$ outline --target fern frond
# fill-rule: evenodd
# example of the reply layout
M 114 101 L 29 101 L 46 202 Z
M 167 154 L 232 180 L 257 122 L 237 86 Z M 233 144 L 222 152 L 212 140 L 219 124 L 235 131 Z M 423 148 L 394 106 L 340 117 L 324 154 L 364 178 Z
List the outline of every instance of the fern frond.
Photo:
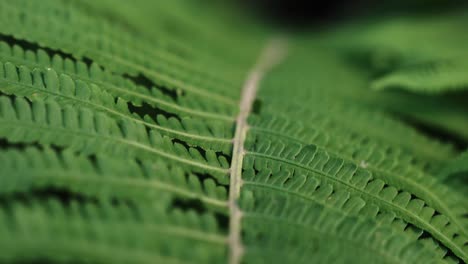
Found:
M 346 140 L 347 136 L 344 134 L 335 134 L 331 135 L 317 130 L 308 130 L 307 127 L 302 125 L 302 136 L 291 136 L 298 130 L 294 128 L 300 125 L 292 126 L 285 121 L 283 121 L 280 128 L 270 127 L 259 130 L 253 128 L 250 140 L 265 139 L 265 145 L 279 145 L 292 147 L 313 144 L 321 149 L 327 149 L 327 152 L 331 155 L 342 157 L 343 161 L 353 163 L 355 167 L 360 167 L 371 172 L 375 178 L 378 178 L 395 187 L 402 191 L 406 191 L 424 200 L 432 207 L 450 217 L 457 226 L 462 226 L 461 222 L 466 220 L 459 217 L 468 212 L 468 205 L 462 196 L 459 196 L 450 189 L 438 182 L 437 178 L 427 173 L 422 172 L 411 165 L 411 160 L 406 164 L 404 159 L 397 155 L 392 160 L 392 157 L 387 157 L 392 151 L 399 154 L 391 148 L 383 151 L 379 151 L 379 145 L 376 149 L 370 148 L 372 140 L 365 138 L 367 144 L 354 143 Z M 339 144 L 348 145 L 351 152 Z M 264 122 L 272 122 L 266 118 Z M 363 154 L 367 154 L 365 157 L 359 156 Z M 268 132 L 273 130 L 275 133 Z M 379 157 L 382 161 L 379 163 Z M 328 132 L 332 132 L 329 128 Z
M 464 247 L 467 240 L 466 234 L 446 216 L 428 206 L 424 200 L 418 199 L 407 192 L 403 192 L 384 181 L 375 177 L 370 171 L 332 155 L 312 144 L 306 145 L 286 145 L 279 142 L 274 143 L 263 139 L 253 142 L 247 142 L 247 155 L 253 157 L 250 163 L 258 169 L 265 167 L 270 163 L 275 163 L 279 166 L 283 166 L 302 171 L 307 175 L 329 184 L 338 190 L 345 190 L 354 196 L 361 197 L 367 202 L 373 204 L 378 212 L 382 210 L 406 221 L 428 232 L 463 259 L 468 258 L 468 249 Z
M 271 24 L 261 24 L 222 1 L 196 2 L 181 0 L 162 1 L 86 0 L 0 1 L 0 262 L 159 263 L 392 263 L 468 263 L 468 202 L 465 197 L 468 155 L 457 153 L 468 143 L 468 110 L 462 97 L 468 84 L 465 28 L 468 16 L 465 11 L 410 17 L 394 16 L 343 25 L 327 26 L 327 30 L 274 38 L 277 31 Z
M 168 204 L 175 198 L 199 200 L 212 208 L 222 211 L 227 207 L 227 195 L 225 187 L 217 186 L 213 179 L 209 178 L 202 180 L 195 175 L 187 172 L 180 168 L 166 164 L 161 160 L 151 161 L 147 160 L 139 161 L 115 159 L 100 155 L 89 157 L 75 154 L 69 151 L 55 152 L 49 148 L 42 150 L 34 148 L 28 148 L 23 151 L 11 150 L 0 153 L 0 159 L 3 171 L 8 176 L 0 178 L 1 184 L 0 191 L 1 195 L 22 193 L 49 188 L 56 188 L 99 198 L 117 198 L 138 201 L 150 201 L 157 198 L 159 205 Z
M 127 102 L 121 99 L 115 98 L 105 92 L 103 92 L 96 86 L 88 86 L 85 82 L 75 81 L 68 76 L 63 74 L 59 76 L 54 70 L 50 69 L 43 71 L 37 70 L 31 71 L 26 67 L 22 66 L 18 67 L 10 63 L 0 64 L 0 84 L 2 84 L 1 91 L 7 94 L 13 94 L 25 96 L 32 100 L 39 99 L 54 98 L 57 102 L 63 106 L 72 105 L 83 106 L 98 112 L 103 112 L 117 119 L 125 119 L 136 123 L 141 124 L 150 129 L 169 136 L 175 137 L 181 140 L 185 141 L 194 146 L 199 146 L 211 148 L 228 153 L 230 152 L 231 132 L 232 128 L 226 127 L 223 123 L 219 123 L 215 121 L 208 122 L 198 119 L 188 118 L 184 118 L 180 120 L 172 117 L 168 118 L 161 114 L 151 117 L 149 115 L 141 116 L 130 112 Z
M 116 97 L 120 97 L 140 107 L 144 103 L 163 110 L 183 116 L 188 116 L 217 119 L 222 120 L 231 121 L 235 118 L 232 117 L 237 110 L 222 104 L 212 101 L 208 104 L 201 102 L 192 96 L 188 98 L 180 96 L 174 99 L 159 87 L 154 86 L 150 87 L 145 87 L 137 84 L 130 79 L 121 76 L 110 72 L 106 70 L 101 66 L 95 63 L 88 66 L 85 61 L 80 60 L 76 61 L 69 58 L 65 58 L 59 54 L 51 56 L 43 49 L 39 49 L 35 51 L 28 49 L 24 49 L 20 46 L 16 45 L 10 46 L 7 42 L 0 41 L 0 60 L 4 62 L 11 62 L 16 65 L 24 65 L 31 69 L 39 68 L 43 70 L 51 68 L 59 74 L 64 74 L 68 75 L 74 79 L 82 81 L 90 85 L 94 84 L 105 90 Z
M 304 124 L 314 124 L 318 122 L 319 126 L 326 130 L 341 128 L 358 135 L 364 135 L 384 143 L 385 145 L 398 146 L 415 156 L 419 156 L 425 160 L 429 159 L 434 162 L 439 162 L 447 159 L 453 157 L 453 147 L 447 144 L 433 140 L 419 133 L 413 128 L 408 126 L 384 113 L 376 111 L 372 111 L 368 108 L 354 104 L 344 103 L 337 99 L 332 102 L 328 101 L 327 98 L 310 98 L 309 100 L 313 102 L 311 107 L 305 107 L 298 104 L 289 105 L 287 109 L 281 109 L 280 115 L 289 120 L 293 116 L 299 118 Z M 263 112 L 267 114 L 276 114 L 275 109 L 279 108 L 281 103 L 277 99 L 266 97 L 270 103 L 263 107 Z M 310 112 L 312 107 L 313 113 Z M 387 133 L 391 131 L 394 133 Z
M 449 164 L 442 170 L 441 175 L 448 176 L 452 174 L 468 172 L 468 151 L 466 151 L 461 154 Z
M 467 186 L 468 178 L 468 151 L 466 151 L 461 154 L 455 159 L 448 163 L 446 166 L 442 168 L 438 175 L 441 181 L 447 184 L 451 187 L 456 189 L 460 191 L 460 193 L 465 194 L 468 190 Z M 466 212 L 464 215 L 466 219 Z M 468 226 L 468 220 L 467 222 L 467 228 Z
M 67 147 L 90 154 L 101 153 L 107 153 L 114 156 L 127 157 L 134 155 L 139 158 L 144 159 L 151 157 L 162 157 L 170 161 L 202 173 L 209 172 L 213 173 L 221 183 L 227 183 L 228 161 L 223 155 L 218 156 L 213 150 L 206 150 L 203 156 L 198 149 L 185 146 L 153 131 L 148 134 L 144 126 L 128 121 L 116 122 L 105 115 L 99 113 L 95 114 L 84 108 L 78 110 L 71 106 L 62 108 L 54 101 L 43 102 L 39 100 L 35 101 L 30 105 L 25 99 L 17 98 L 12 105 L 11 100 L 5 97 L 0 97 L 0 135 L 13 142 L 37 142 Z
M 5 261 L 13 261 L 18 259 L 53 258 L 64 261 L 73 260 L 100 262 L 111 260 L 116 263 L 154 263 L 154 261 L 162 261 L 168 263 L 186 263 L 194 260 L 202 262 L 216 262 L 223 258 L 225 238 L 220 232 L 213 215 L 188 212 L 174 211 L 170 213 L 165 212 L 163 208 L 156 206 L 129 206 L 124 204 L 115 206 L 108 202 L 97 204 L 88 202 L 83 204 L 73 199 L 68 206 L 55 199 L 49 199 L 43 202 L 32 200 L 27 203 L 15 202 L 10 204 L 10 211 L 0 210 L 0 226 L 2 234 L 0 242 L 4 250 L 0 251 L 0 260 Z M 189 245 L 192 249 L 191 254 L 187 255 L 183 249 Z M 166 242 L 177 246 L 168 248 Z
M 136 34 L 131 30 L 118 25 L 121 23 L 114 23 L 100 16 L 91 16 L 80 8 L 75 8 L 75 3 L 68 3 L 58 0 L 46 0 L 39 5 L 25 1 L 20 1 L 6 6 L 14 12 L 15 9 L 28 10 L 36 10 L 35 16 L 47 15 L 49 20 L 70 23 L 69 25 L 76 27 L 75 32 L 85 32 L 81 29 L 87 29 L 91 35 L 101 33 L 108 40 L 118 40 L 117 45 L 124 44 L 126 45 L 119 46 L 118 50 L 123 52 L 125 46 L 134 49 L 134 55 L 127 53 L 127 57 L 143 58 L 143 54 L 155 61 L 159 61 L 164 62 L 166 72 L 179 74 L 181 79 L 185 81 L 187 77 L 192 81 L 201 84 L 214 85 L 218 86 L 222 84 L 228 87 L 243 79 L 245 73 L 244 69 L 234 66 L 229 66 L 229 71 L 226 70 L 227 64 L 222 67 L 220 61 L 215 65 L 201 64 L 197 61 L 179 56 L 164 45 L 166 41 L 171 40 L 175 41 L 174 36 L 163 34 L 157 39 L 153 41 Z M 160 13 L 159 16 L 169 16 L 162 11 L 171 12 L 170 8 L 164 7 L 166 4 L 159 7 L 156 12 Z M 190 54 L 184 53 L 188 56 L 196 56 L 197 52 L 193 50 Z M 177 20 L 171 19 L 173 23 L 180 23 L 181 19 Z M 164 29 L 160 28 L 157 33 L 164 33 Z M 132 41 L 135 37 L 139 37 L 139 42 Z M 160 21 L 163 23 L 169 23 L 169 21 Z M 97 29 L 95 24 L 100 24 Z M 235 78 L 229 77 L 234 74 Z
M 121 26 L 134 31 L 139 31 L 141 38 L 146 38 L 158 44 L 161 43 L 163 47 L 174 55 L 193 61 L 199 62 L 214 69 L 220 65 L 221 69 L 229 65 L 236 65 L 240 66 L 253 64 L 255 56 L 259 53 L 257 41 L 263 41 L 266 36 L 263 28 L 258 31 L 256 23 L 249 23 L 251 19 L 247 16 L 230 15 L 230 10 L 218 10 L 219 7 L 223 8 L 230 7 L 222 4 L 213 3 L 214 5 L 200 7 L 191 3 L 175 0 L 170 3 L 154 1 L 150 2 L 138 0 L 132 4 L 122 1 L 117 5 L 112 1 L 105 0 L 98 2 L 85 0 L 72 4 L 87 14 L 93 14 L 93 17 L 103 17 L 113 24 L 125 24 Z M 237 48 L 226 53 L 225 47 L 232 45 L 233 38 L 237 40 Z M 253 31 L 246 40 L 246 31 Z M 231 34 L 226 35 L 227 28 Z M 220 60 L 221 56 L 227 60 Z M 158 16 L 153 15 L 158 11 Z M 153 26 L 148 27 L 149 23 Z
M 465 34 L 466 12 L 461 9 L 459 12 L 453 11 L 443 15 L 435 16 L 419 16 L 411 17 L 403 15 L 373 23 L 355 26 L 353 31 L 342 31 L 336 40 L 339 41 L 348 38 L 348 42 L 340 42 L 340 46 L 350 53 L 355 54 L 357 58 L 367 62 L 368 66 L 378 72 L 383 72 L 390 71 L 405 65 L 412 64 L 416 62 L 438 62 L 462 54 L 466 51 L 465 46 L 468 41 Z M 422 45 L 425 43 L 431 45 Z
M 411 66 L 403 67 L 378 78 L 371 83 L 371 88 L 378 90 L 384 90 L 398 88 L 418 93 L 437 94 L 451 92 L 462 91 L 468 88 L 468 64 L 461 59 L 454 60 L 448 60 L 447 62 L 429 63 L 422 63 L 422 65 Z
M 262 114 L 250 116 L 249 120 L 251 132 L 256 134 L 261 133 L 262 136 L 279 137 L 296 141 L 300 141 L 314 143 L 323 147 L 348 156 L 359 162 L 362 161 L 390 170 L 407 170 L 411 168 L 416 168 L 426 171 L 435 171 L 438 167 L 440 162 L 430 159 L 423 153 L 413 152 L 410 147 L 405 147 L 403 144 L 399 147 L 392 144 L 386 140 L 369 134 L 363 133 L 362 130 L 349 130 L 340 122 L 336 122 L 324 115 L 313 114 L 308 121 L 304 122 L 293 120 L 287 115 L 274 113 L 264 110 Z
M 114 71 L 135 76 L 141 73 L 151 79 L 156 83 L 173 89 L 195 94 L 205 98 L 212 98 L 230 105 L 236 105 L 236 100 L 231 96 L 238 95 L 237 88 L 206 84 L 200 85 L 207 88 L 199 88 L 200 84 L 185 76 L 183 71 L 171 72 L 170 68 L 154 63 L 159 58 L 149 59 L 144 53 L 140 54 L 136 52 L 138 48 L 130 49 L 133 38 L 124 34 L 106 33 L 105 30 L 111 30 L 105 24 L 100 28 L 96 28 L 93 23 L 85 23 L 86 18 L 80 16 L 76 13 L 67 13 L 74 17 L 64 21 L 62 12 L 55 16 L 50 10 L 36 9 L 32 12 L 24 13 L 25 10 L 32 10 L 35 5 L 30 6 L 26 1 L 24 5 L 9 5 L 3 2 L 2 7 L 5 17 L 9 17 L 8 27 L 2 28 L 1 33 L 32 41 L 36 43 L 44 43 L 49 47 L 53 47 L 83 57 L 88 57 L 102 65 Z M 87 38 L 78 38 L 66 32 L 67 27 L 82 28 Z M 33 28 L 32 24 L 36 30 L 30 32 L 23 30 Z M 47 30 L 47 34 L 42 34 L 39 28 Z M 61 36 L 56 39 L 51 39 L 51 36 Z M 98 32 L 93 32 L 93 29 L 98 29 Z M 108 52 L 113 49 L 113 53 Z M 45 12 L 41 14 L 41 10 Z
M 246 212 L 244 220 L 247 232 L 246 243 L 253 250 L 247 252 L 247 256 L 253 260 L 269 259 L 275 263 L 280 259 L 287 262 L 306 263 L 312 259 L 316 260 L 320 263 L 423 263 L 440 263 L 445 254 L 440 254 L 441 249 L 432 250 L 421 241 L 416 241 L 405 235 L 396 233 L 390 228 L 386 228 L 377 224 L 373 221 L 347 215 L 315 203 L 297 203 L 288 198 L 287 194 L 273 197 L 267 192 L 263 193 L 258 191 L 251 194 L 246 192 L 242 201 L 243 208 Z M 353 203 L 350 201 L 345 204 L 343 209 L 354 207 Z M 290 254 L 277 254 L 282 250 L 287 250 Z M 268 248 L 266 252 L 260 248 Z
M 382 76 L 409 65 L 413 65 L 427 62 L 442 63 L 451 58 L 466 57 L 465 47 L 468 41 L 463 39 L 463 31 L 459 31 L 456 38 L 461 37 L 450 42 L 451 36 L 449 32 L 463 28 L 461 21 L 454 27 L 445 25 L 441 31 L 433 30 L 427 33 L 428 26 L 434 22 L 420 21 L 415 32 L 408 31 L 408 25 L 399 26 L 398 30 L 407 34 L 407 38 L 400 38 L 380 28 L 378 23 L 355 25 L 352 30 L 341 30 L 325 36 L 321 35 L 317 36 L 302 45 L 314 45 L 314 48 L 300 50 L 276 77 L 271 80 L 268 87 L 279 93 L 283 87 L 294 87 L 296 101 L 301 102 L 301 98 L 307 98 L 327 100 L 333 105 L 339 101 L 366 106 L 373 111 L 384 111 L 400 117 L 411 124 L 416 124 L 448 134 L 455 135 L 466 142 L 468 138 L 468 127 L 467 112 L 464 101 L 451 98 L 438 97 L 391 90 L 383 92 L 370 89 L 370 83 L 378 76 Z M 378 66 L 379 62 L 375 63 L 366 61 L 372 59 L 370 54 L 386 52 L 388 47 L 401 40 L 402 47 L 394 52 L 407 60 L 399 58 L 395 59 L 390 55 L 388 60 L 384 59 L 386 65 Z M 297 81 L 290 81 L 291 75 L 286 72 L 292 64 L 296 64 L 295 68 Z M 338 52 L 348 49 L 356 51 L 360 55 L 351 57 L 347 52 Z M 435 37 L 429 40 L 425 39 L 426 33 Z M 367 36 L 366 30 L 376 25 L 371 31 Z M 335 40 L 342 48 L 334 47 Z M 420 45 L 420 43 L 431 43 L 431 45 Z M 437 21 L 434 26 L 436 29 L 440 21 Z M 386 41 L 378 40 L 381 35 Z M 352 40 L 356 40 L 359 44 L 354 45 Z M 360 49 L 364 50 L 364 54 L 359 53 Z M 440 46 L 432 43 L 441 42 Z M 393 20 L 388 18 L 384 23 Z M 305 83 L 309 89 L 304 89 Z M 418 56 L 421 52 L 426 55 Z M 404 51 L 404 56 L 399 52 Z

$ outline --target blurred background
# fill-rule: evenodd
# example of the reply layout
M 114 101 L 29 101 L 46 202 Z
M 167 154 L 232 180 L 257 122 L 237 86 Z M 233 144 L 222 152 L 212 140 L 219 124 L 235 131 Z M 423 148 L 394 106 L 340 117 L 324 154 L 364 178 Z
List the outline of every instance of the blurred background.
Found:
M 345 20 L 365 16 L 373 16 L 377 17 L 390 14 L 438 12 L 449 10 L 455 7 L 467 7 L 466 1 L 456 0 L 451 1 L 437 0 L 398 0 L 392 1 L 386 0 L 382 1 L 374 0 L 345 0 L 323 1 L 316 1 L 294 0 L 290 1 L 284 0 L 237 0 L 243 7 L 262 15 L 266 19 L 277 24 L 288 26 L 293 29 L 302 29 L 329 23 L 334 23 Z

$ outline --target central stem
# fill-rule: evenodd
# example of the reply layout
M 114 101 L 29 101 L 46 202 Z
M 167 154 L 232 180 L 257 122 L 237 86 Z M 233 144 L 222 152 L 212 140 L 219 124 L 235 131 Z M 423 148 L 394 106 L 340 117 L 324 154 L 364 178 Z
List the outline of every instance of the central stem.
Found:
M 285 54 L 285 42 L 281 39 L 274 39 L 269 42 L 258 59 L 256 64 L 250 72 L 242 90 L 242 94 L 239 109 L 239 114 L 236 120 L 236 128 L 233 143 L 233 149 L 230 173 L 229 208 L 230 212 L 229 233 L 229 248 L 230 252 L 229 261 L 230 264 L 236 264 L 240 263 L 244 250 L 241 239 L 241 221 L 242 213 L 237 203 L 240 194 L 240 190 L 242 183 L 242 164 L 245 151 L 244 144 L 248 129 L 247 118 L 251 111 L 252 106 L 256 96 L 259 84 L 265 74 L 283 58 Z

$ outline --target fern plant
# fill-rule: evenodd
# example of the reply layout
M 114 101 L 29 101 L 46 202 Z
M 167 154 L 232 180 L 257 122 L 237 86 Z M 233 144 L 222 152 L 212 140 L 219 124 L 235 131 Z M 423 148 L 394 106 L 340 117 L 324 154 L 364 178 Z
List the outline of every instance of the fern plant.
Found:
M 21 0 L 0 2 L 0 263 L 40 262 L 57 263 L 460 263 L 468 262 L 467 154 L 468 128 L 466 46 L 465 13 L 455 12 L 434 17 L 390 18 L 339 26 L 324 33 L 291 34 L 279 37 L 279 31 L 237 11 L 225 2 L 155 1 L 114 1 Z

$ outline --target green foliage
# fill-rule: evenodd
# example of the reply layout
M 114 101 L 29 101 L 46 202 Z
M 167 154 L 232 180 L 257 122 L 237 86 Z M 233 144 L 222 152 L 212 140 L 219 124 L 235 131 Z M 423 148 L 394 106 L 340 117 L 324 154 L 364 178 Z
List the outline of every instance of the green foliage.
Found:
M 461 193 L 465 194 L 468 190 L 468 184 L 467 186 L 468 178 L 468 151 L 461 154 L 456 158 L 450 162 L 443 168 L 441 170 L 439 174 L 440 179 L 444 182 L 449 185 L 453 188 L 458 189 Z
M 372 84 L 372 88 L 379 89 L 400 88 L 415 92 L 434 94 L 438 93 L 451 92 L 467 88 L 468 84 L 465 74 L 467 70 L 465 46 L 468 40 L 463 32 L 468 17 L 465 13 L 448 15 L 439 18 L 399 19 L 378 24 L 364 31 L 351 49 L 353 53 L 361 54 L 368 62 L 373 70 L 381 73 Z
M 392 17 L 332 27 L 324 33 L 309 32 L 304 35 L 289 35 L 287 56 L 263 77 L 244 131 L 237 133 L 239 108 L 245 100 L 242 89 L 247 79 L 259 77 L 258 69 L 270 62 L 260 55 L 277 29 L 248 17 L 225 1 L 192 2 L 183 0 L 163 1 L 84 0 L 0 1 L 0 262 L 19 263 L 44 261 L 50 263 L 224 263 L 236 246 L 232 233 L 241 234 L 242 263 L 468 263 L 467 153 L 459 154 L 468 144 L 467 57 L 466 14 L 459 12 L 434 16 Z M 239 175 L 240 197 L 231 197 L 231 179 Z M 240 210 L 240 226 L 232 225 L 233 208 Z M 242 151 L 233 155 L 233 144 L 244 138 Z
M 131 262 L 146 263 L 179 263 L 183 261 L 208 262 L 220 261 L 224 253 L 224 246 L 225 240 L 219 234 L 215 219 L 209 215 L 202 215 L 192 211 L 185 212 L 179 211 L 167 212 L 158 205 L 139 206 L 126 204 L 98 203 L 87 201 L 77 202 L 73 200 L 65 207 L 61 201 L 54 199 L 48 199 L 43 201 L 15 202 L 11 204 L 12 209 L 0 211 L 2 239 L 2 261 L 28 260 L 33 261 L 40 258 L 52 259 L 58 262 L 65 262 L 90 259 L 94 262 L 106 262 L 127 263 Z M 171 247 L 166 246 L 167 241 L 171 241 Z M 190 252 L 186 251 L 187 246 L 191 248 Z M 179 256 L 174 258 L 169 256 Z
M 461 61 L 455 60 L 456 61 L 433 63 L 435 64 L 428 63 L 412 66 L 405 67 L 385 75 L 374 81 L 371 85 L 372 88 L 379 90 L 395 88 L 403 88 L 413 92 L 430 93 L 432 94 L 437 93 L 457 91 L 468 88 L 468 79 L 466 74 L 468 71 L 468 65 L 466 65 L 466 60 Z
M 397 113 L 407 119 L 450 133 L 467 140 L 468 136 L 467 132 L 468 126 L 465 118 L 467 109 L 465 100 L 467 83 L 465 78 L 468 39 L 465 33 L 465 29 L 468 18 L 467 13 L 462 9 L 454 12 L 438 12 L 434 14 L 407 16 L 397 16 L 381 20 L 371 19 L 361 23 L 343 27 L 325 38 L 332 45 L 346 57 L 349 63 L 357 66 L 365 80 L 366 84 L 361 86 L 366 94 L 352 95 L 373 106 Z M 444 95 L 437 98 L 430 95 Z M 368 91 L 373 88 L 380 92 Z

